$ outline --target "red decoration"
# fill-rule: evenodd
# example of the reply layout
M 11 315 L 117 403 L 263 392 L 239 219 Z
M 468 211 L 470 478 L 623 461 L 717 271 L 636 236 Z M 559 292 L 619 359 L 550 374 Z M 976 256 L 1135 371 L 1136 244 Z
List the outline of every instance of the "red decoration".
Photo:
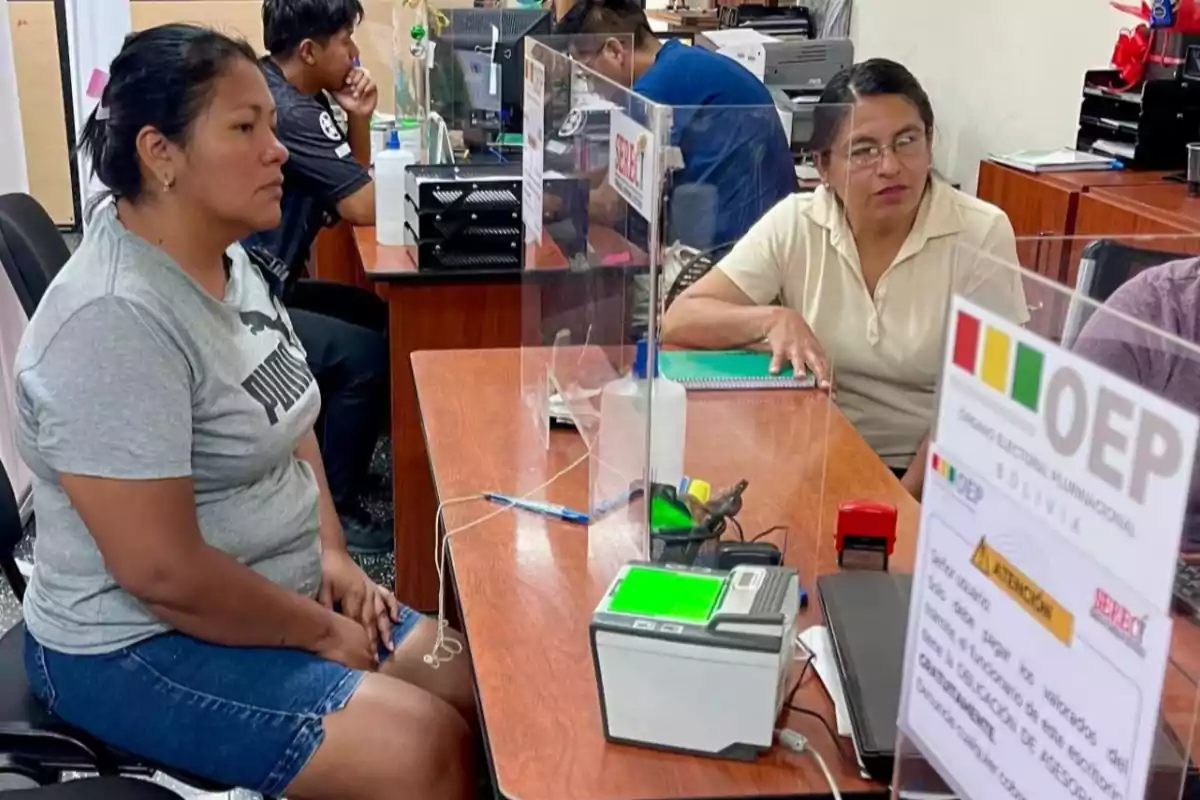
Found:
M 1127 87 L 1133 87 L 1141 82 L 1150 51 L 1151 37 L 1148 25 L 1140 25 L 1132 30 L 1123 30 L 1119 35 L 1112 57 L 1112 65 L 1116 68 Z
M 1174 10 L 1174 22 L 1171 26 L 1152 25 L 1152 13 L 1150 5 L 1144 2 L 1138 6 L 1111 1 L 1110 6 L 1141 19 L 1143 24 L 1131 30 L 1122 31 L 1115 46 L 1112 61 L 1126 85 L 1125 89 L 1133 88 L 1143 80 L 1147 63 L 1175 68 L 1182 64 L 1182 58 L 1174 54 L 1172 45 L 1177 35 L 1200 34 L 1200 0 L 1171 0 Z

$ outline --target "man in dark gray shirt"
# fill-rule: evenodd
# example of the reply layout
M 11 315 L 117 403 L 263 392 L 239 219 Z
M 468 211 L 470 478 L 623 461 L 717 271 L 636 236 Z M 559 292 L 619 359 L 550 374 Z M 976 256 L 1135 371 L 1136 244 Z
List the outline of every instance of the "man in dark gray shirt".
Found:
M 1145 270 L 1121 286 L 1102 307 L 1093 313 L 1073 348 L 1074 352 L 1188 410 L 1200 413 L 1200 350 L 1179 343 L 1175 337 L 1200 346 L 1200 258 L 1168 263 Z M 1181 546 L 1184 553 L 1200 553 L 1200 466 L 1198 462 L 1189 495 Z M 1130 323 L 1126 316 L 1151 326 L 1154 330 Z
M 374 520 L 360 502 L 377 439 L 386 424 L 388 385 L 387 313 L 385 304 L 372 293 L 350 285 L 300 279 L 307 267 L 312 246 L 321 228 L 342 219 L 357 225 L 374 225 L 374 188 L 367 166 L 370 154 L 369 123 L 377 102 L 377 90 L 368 73 L 357 66 L 358 50 L 351 35 L 364 14 L 360 0 L 265 0 L 263 7 L 264 38 L 269 54 L 260 61 L 277 109 L 276 137 L 287 147 L 280 226 L 248 237 L 243 243 L 252 253 L 272 256 L 282 295 L 323 395 L 323 410 L 316 428 L 332 494 L 342 520 L 349 548 L 361 552 L 388 551 L 392 542 L 391 519 Z M 337 125 L 327 93 L 343 108 L 349 121 L 349 136 Z

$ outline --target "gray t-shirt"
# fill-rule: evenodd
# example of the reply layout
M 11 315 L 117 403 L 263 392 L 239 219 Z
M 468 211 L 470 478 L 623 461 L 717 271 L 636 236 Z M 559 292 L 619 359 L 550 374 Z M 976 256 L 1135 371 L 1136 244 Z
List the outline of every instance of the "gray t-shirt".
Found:
M 114 582 L 93 539 L 61 487 L 58 476 L 63 473 L 131 480 L 191 477 L 195 485 L 196 514 L 205 540 L 281 586 L 314 597 L 321 583 L 317 484 L 309 465 L 293 456 L 297 444 L 314 425 L 320 406 L 319 393 L 289 319 L 239 245 L 228 250 L 229 279 L 224 300 L 217 300 L 186 274 L 167 254 L 124 228 L 111 202 L 98 210 L 81 246 L 49 287 L 23 338 L 16 362 L 19 451 L 34 473 L 34 504 L 37 527 L 34 573 L 23 603 L 28 630 L 44 646 L 68 653 L 110 652 L 170 629 Z M 154 536 L 156 531 L 129 529 L 128 536 Z

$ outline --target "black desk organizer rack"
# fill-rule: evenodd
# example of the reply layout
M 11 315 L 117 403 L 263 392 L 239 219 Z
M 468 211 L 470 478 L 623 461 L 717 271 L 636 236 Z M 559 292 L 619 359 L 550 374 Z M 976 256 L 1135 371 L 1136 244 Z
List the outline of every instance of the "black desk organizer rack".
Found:
M 422 165 L 408 168 L 409 187 L 415 186 L 416 192 L 406 191 L 406 203 L 411 204 L 415 214 L 406 215 L 405 225 L 418 245 L 418 271 L 472 272 L 520 271 L 523 267 L 522 180 L 520 164 L 504 165 Z M 416 228 L 410 223 L 415 215 Z
M 1186 144 L 1200 140 L 1200 86 L 1173 79 L 1148 79 L 1132 91 L 1120 91 L 1121 80 L 1116 70 L 1095 70 L 1086 72 L 1081 103 L 1076 149 L 1116 159 L 1127 167 L 1142 169 L 1179 169 L 1186 165 Z M 1132 157 L 1116 155 L 1096 146 L 1098 140 L 1107 140 L 1132 148 Z

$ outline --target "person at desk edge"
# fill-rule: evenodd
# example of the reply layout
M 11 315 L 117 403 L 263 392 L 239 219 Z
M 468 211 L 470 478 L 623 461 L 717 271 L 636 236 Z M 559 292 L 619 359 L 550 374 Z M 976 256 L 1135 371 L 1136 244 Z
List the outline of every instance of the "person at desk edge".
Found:
M 474 795 L 472 725 L 477 718 L 470 664 L 461 636 L 397 602 L 390 589 L 376 585 L 348 555 L 313 430 L 322 398 L 270 273 L 237 243 L 251 231 L 279 223 L 285 150 L 274 135 L 274 103 L 252 47 L 211 30 L 177 23 L 143 30 L 127 37 L 79 141 L 94 174 L 112 194 L 95 202 L 83 241 L 46 291 L 21 340 L 16 364 L 19 451 L 34 473 L 33 499 L 38 528 L 34 569 L 24 600 L 24 663 L 31 693 L 53 714 L 111 746 L 165 767 L 272 797 L 366 800 L 400 797 L 463 800 Z
M 671 224 L 688 230 L 668 231 L 668 236 L 703 250 L 738 240 L 768 209 L 798 189 L 793 158 L 773 101 L 764 84 L 735 60 L 673 39 L 661 44 L 651 30 L 644 11 L 636 0 L 580 0 L 556 23 L 555 34 L 576 36 L 573 55 L 592 70 L 650 100 L 677 109 L 671 140 L 681 151 L 685 166 L 671 176 L 672 190 L 667 203 L 680 203 L 680 209 L 665 211 Z M 619 218 L 617 194 L 606 185 L 592 195 L 592 216 L 611 221 Z M 678 189 L 686 184 L 716 191 L 692 193 L 695 200 L 687 204 Z
M 772 351 L 774 371 L 789 362 L 798 373 L 809 368 L 823 385 L 831 386 L 837 369 L 837 403 L 862 436 L 916 497 L 922 487 L 928 431 L 932 421 L 949 293 L 959 292 L 1022 325 L 1029 319 L 1018 274 L 1004 265 L 1017 264 L 1015 237 L 1009 220 L 1000 210 L 954 189 L 932 173 L 933 108 L 919 81 L 901 64 L 877 58 L 852 66 L 832 79 L 815 110 L 812 147 L 823 183 L 814 193 L 793 195 L 766 214 L 715 268 L 680 295 L 663 316 L 663 343 L 702 348 L 758 347 Z M 979 254 L 965 264 L 964 253 Z
M 281 279 L 283 296 L 325 402 L 316 427 L 333 495 L 352 549 L 359 552 L 385 552 L 392 547 L 392 521 L 374 519 L 362 501 L 375 446 L 387 420 L 388 375 L 387 312 L 385 303 L 369 291 L 340 283 L 299 279 L 307 267 L 310 250 L 321 227 L 340 218 L 357 225 L 374 225 L 374 187 L 366 165 L 370 157 L 369 122 L 377 101 L 377 90 L 366 71 L 356 67 L 358 51 L 351 34 L 364 15 L 360 0 L 264 0 L 262 11 L 265 44 L 270 54 L 260 61 L 277 108 L 276 134 L 290 153 L 285 165 L 281 223 L 276 227 L 250 235 L 243 243 L 252 253 L 266 255 Z M 349 137 L 345 136 L 334 121 L 326 91 L 347 111 Z
M 1098 311 L 1091 315 L 1073 347 L 1072 351 L 1186 409 L 1200 412 L 1200 356 L 1154 331 L 1176 336 L 1185 341 L 1200 345 L 1200 258 L 1176 261 L 1147 269 L 1120 286 Z M 1200 559 L 1200 466 L 1199 462 L 1193 469 L 1180 550 L 1192 560 Z M 1151 326 L 1153 331 L 1128 322 L 1126 316 Z M 1108 308 L 1118 313 L 1105 313 Z

